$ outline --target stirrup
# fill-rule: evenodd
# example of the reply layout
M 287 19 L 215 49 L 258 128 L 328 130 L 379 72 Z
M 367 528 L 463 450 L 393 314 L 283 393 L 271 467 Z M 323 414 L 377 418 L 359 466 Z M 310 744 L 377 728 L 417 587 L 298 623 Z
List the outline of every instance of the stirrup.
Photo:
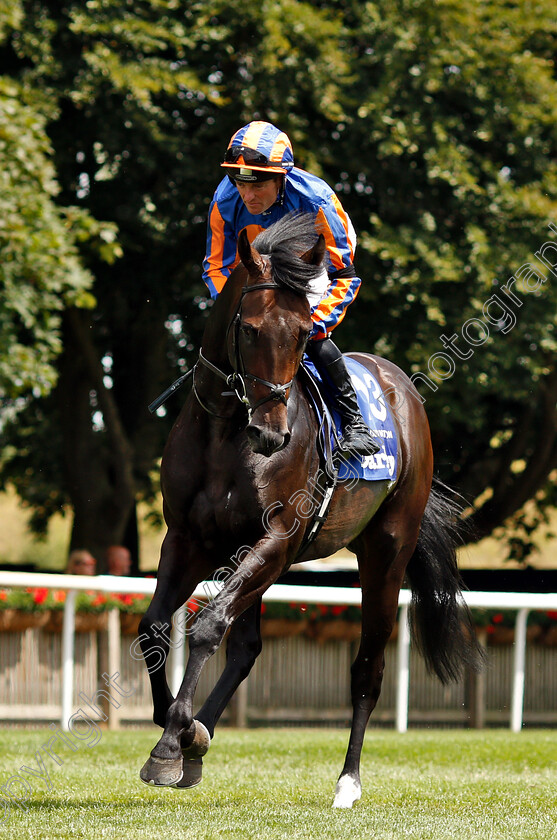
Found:
M 368 428 L 364 423 L 354 423 L 346 426 L 339 447 L 341 452 L 362 456 L 373 455 L 379 452 L 381 447 L 373 437 Z

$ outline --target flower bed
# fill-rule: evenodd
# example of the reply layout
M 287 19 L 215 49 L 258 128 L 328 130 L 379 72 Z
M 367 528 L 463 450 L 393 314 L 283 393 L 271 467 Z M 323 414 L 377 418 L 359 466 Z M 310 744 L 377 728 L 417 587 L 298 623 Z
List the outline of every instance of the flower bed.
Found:
M 262 637 L 267 638 L 282 638 L 302 635 L 320 642 L 335 640 L 352 641 L 359 639 L 361 626 L 361 610 L 360 606 L 281 603 L 271 603 L 262 604 Z
M 475 625 L 478 630 L 485 632 L 489 644 L 512 644 L 514 640 L 514 633 L 517 614 L 516 610 L 500 610 L 496 611 L 484 609 L 473 609 L 472 613 Z M 550 646 L 557 646 L 557 611 L 531 611 L 528 616 L 527 636 L 529 641 Z
M 37 613 L 55 610 L 63 611 L 67 594 L 65 590 L 57 590 L 40 587 L 28 587 L 24 588 L 0 589 L 0 611 L 12 609 L 27 613 Z M 78 591 L 76 599 L 76 611 L 98 614 L 114 609 L 127 613 L 138 614 L 144 614 L 151 600 L 151 595 L 135 594 L 108 594 L 92 591 Z
M 360 637 L 361 606 L 283 603 L 270 603 L 262 604 L 262 636 L 267 637 L 284 637 L 300 635 L 320 641 L 339 639 L 354 641 Z M 33 627 L 42 627 L 54 633 L 61 630 L 66 591 L 37 587 L 0 589 L 0 630 L 18 631 Z M 116 609 L 121 613 L 122 633 L 137 633 L 138 620 L 146 610 L 151 600 L 151 595 L 135 594 L 107 594 L 94 591 L 77 592 L 76 603 L 76 631 L 81 632 L 105 628 L 108 610 Z M 486 633 L 489 644 L 513 643 L 516 618 L 516 610 L 504 610 L 472 609 L 475 626 Z M 557 645 L 557 611 L 531 611 L 528 621 L 528 640 L 548 645 Z M 201 610 L 204 604 L 197 599 L 188 602 L 188 612 L 192 616 Z M 396 628 L 392 637 L 396 636 Z
M 28 588 L 0 589 L 0 631 L 13 632 L 21 632 L 32 627 L 43 627 L 46 632 L 61 633 L 63 622 L 63 612 L 67 594 L 65 590 L 54 590 L 43 587 L 26 587 Z M 107 594 L 94 591 L 77 592 L 75 627 L 76 632 L 94 632 L 106 629 L 109 610 L 116 609 L 120 612 L 122 632 L 137 634 L 138 621 L 149 605 L 152 596 L 139 594 Z

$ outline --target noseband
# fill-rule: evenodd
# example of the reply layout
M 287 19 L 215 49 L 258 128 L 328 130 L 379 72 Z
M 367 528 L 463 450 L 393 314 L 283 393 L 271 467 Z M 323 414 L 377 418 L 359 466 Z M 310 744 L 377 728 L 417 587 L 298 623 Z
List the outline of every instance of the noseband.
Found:
M 223 392 L 222 396 L 236 396 L 240 402 L 246 406 L 248 414 L 248 422 L 250 422 L 253 412 L 259 407 L 269 401 L 279 401 L 286 405 L 288 397 L 286 393 L 293 383 L 293 379 L 283 384 L 276 384 L 245 371 L 244 365 L 239 346 L 239 333 L 241 321 L 241 310 L 244 297 L 249 292 L 267 289 L 277 289 L 282 287 L 274 282 L 265 282 L 256 285 L 243 287 L 236 312 L 227 329 L 227 342 L 232 328 L 233 330 L 233 342 L 235 361 L 235 368 L 232 374 L 227 375 L 203 356 L 202 351 L 199 352 L 199 363 L 201 363 L 215 374 L 226 382 L 231 391 Z M 269 389 L 269 394 L 252 405 L 247 396 L 246 387 L 246 380 L 260 384 Z M 201 401 L 193 380 L 193 387 L 194 393 L 199 403 L 208 413 L 216 414 L 201 402 Z

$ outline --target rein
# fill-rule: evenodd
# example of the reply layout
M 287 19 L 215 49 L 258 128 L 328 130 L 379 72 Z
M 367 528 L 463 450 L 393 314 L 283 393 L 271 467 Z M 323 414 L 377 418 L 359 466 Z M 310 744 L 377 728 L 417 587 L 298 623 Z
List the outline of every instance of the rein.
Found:
M 193 393 L 202 409 L 209 414 L 224 419 L 228 419 L 214 411 L 202 401 L 195 384 L 195 373 L 199 365 L 203 366 L 224 382 L 232 390 L 222 392 L 221 396 L 234 396 L 246 407 L 249 423 L 255 409 L 269 400 L 281 400 L 286 406 L 288 397 L 286 393 L 293 383 L 293 379 L 283 384 L 276 384 L 255 375 L 245 372 L 239 348 L 239 331 L 241 320 L 241 306 L 245 294 L 255 290 L 280 288 L 279 284 L 271 281 L 243 288 L 236 311 L 227 328 L 227 343 L 232 327 L 234 331 L 234 351 L 236 368 L 231 374 L 227 374 L 205 357 L 200 349 L 197 363 L 184 375 L 177 380 L 148 407 L 152 414 L 180 387 L 191 377 Z M 322 493 L 321 502 L 313 517 L 307 532 L 297 553 L 297 557 L 301 556 L 316 538 L 326 520 L 330 504 L 337 482 L 338 470 L 334 464 L 331 443 L 331 427 L 334 434 L 334 426 L 328 427 L 327 412 L 323 410 L 323 399 L 302 364 L 301 369 L 308 380 L 310 397 L 316 410 L 316 416 L 323 418 L 318 439 L 321 466 L 319 472 L 323 471 L 325 476 L 325 488 L 317 484 Z M 257 382 L 269 388 L 269 394 L 259 400 L 252 406 L 247 396 L 245 383 L 246 379 Z
M 239 349 L 239 331 L 241 318 L 240 314 L 244 296 L 249 292 L 267 289 L 276 289 L 282 287 L 276 282 L 265 282 L 256 285 L 243 287 L 236 311 L 227 328 L 227 342 L 232 326 L 234 330 L 234 350 L 236 369 L 229 375 L 205 358 L 200 348 L 198 362 L 185 374 L 178 379 L 148 406 L 150 412 L 154 413 L 169 397 L 191 377 L 193 392 L 199 404 L 207 413 L 224 419 L 224 415 L 220 415 L 202 402 L 195 384 L 195 372 L 200 364 L 224 381 L 231 390 L 222 392 L 221 396 L 234 396 L 246 407 L 249 423 L 253 413 L 258 407 L 267 402 L 273 400 L 281 401 L 286 406 L 288 398 L 286 392 L 292 387 L 293 379 L 283 384 L 274 383 L 245 371 L 244 365 Z M 269 394 L 252 405 L 247 397 L 246 380 L 261 384 L 269 389 Z
M 234 330 L 233 342 L 235 359 L 235 369 L 231 374 L 227 374 L 205 358 L 201 350 L 199 352 L 199 358 L 194 371 L 200 363 L 225 382 L 231 391 L 223 392 L 221 396 L 235 396 L 246 407 L 248 414 L 248 422 L 250 422 L 254 411 L 259 407 L 269 401 L 276 400 L 286 405 L 288 398 L 286 392 L 292 387 L 293 379 L 284 384 L 274 383 L 245 371 L 243 360 L 239 348 L 239 331 L 241 319 L 241 309 L 244 296 L 249 292 L 267 289 L 276 289 L 282 287 L 278 284 L 271 281 L 250 286 L 243 287 L 236 311 L 227 328 L 227 341 L 232 327 Z M 246 386 L 246 380 L 261 384 L 269 389 L 269 394 L 252 405 L 247 395 Z M 193 391 L 200 405 L 206 412 L 221 417 L 202 402 L 195 386 L 195 376 L 193 382 Z

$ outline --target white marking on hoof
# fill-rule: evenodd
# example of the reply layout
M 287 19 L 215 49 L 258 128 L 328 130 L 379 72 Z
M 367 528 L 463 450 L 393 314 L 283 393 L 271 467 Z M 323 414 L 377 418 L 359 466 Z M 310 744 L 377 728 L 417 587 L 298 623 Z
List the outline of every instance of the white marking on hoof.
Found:
M 351 808 L 355 802 L 361 798 L 361 786 L 360 781 L 351 776 L 345 775 L 338 780 L 335 790 L 335 796 L 333 804 L 333 808 Z

